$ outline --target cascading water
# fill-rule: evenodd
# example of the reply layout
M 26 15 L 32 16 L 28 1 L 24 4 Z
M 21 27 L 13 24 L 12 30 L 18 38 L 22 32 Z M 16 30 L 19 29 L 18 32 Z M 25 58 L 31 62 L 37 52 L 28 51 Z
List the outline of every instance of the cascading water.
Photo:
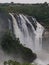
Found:
M 30 48 L 33 51 L 37 54 L 37 60 L 35 62 L 37 62 L 38 64 L 41 64 L 41 65 L 46 65 L 45 61 L 43 62 L 43 58 L 45 58 L 45 56 L 47 56 L 48 55 L 49 56 L 47 53 L 45 53 L 42 48 L 42 35 L 44 30 L 44 27 L 37 22 L 36 19 L 32 17 L 32 21 L 35 21 L 33 23 L 35 23 L 35 25 L 37 25 L 36 30 L 35 29 L 34 26 L 32 24 L 29 19 L 24 15 L 23 14 L 20 14 L 18 16 L 14 17 L 14 15 L 10 13 L 9 14 L 10 14 L 13 20 L 13 27 L 14 27 L 14 32 L 16 37 L 18 37 L 20 40 L 21 43 L 22 43 L 22 45 L 24 45 L 26 47 Z M 17 20 L 16 17 L 19 19 Z M 44 53 L 46 54 L 44 55 Z M 40 57 L 43 57 L 43 58 Z M 47 60 L 47 59 L 46 59 Z M 47 61 L 46 62 L 47 62 Z
M 41 50 L 42 48 L 42 36 L 44 29 L 42 25 L 40 25 L 37 21 L 37 26 L 35 39 L 35 49 L 37 50 Z
M 15 18 L 14 14 L 9 13 L 11 16 L 13 21 L 12 22 L 13 22 L 14 32 L 15 36 L 20 39 L 20 43 L 21 42 L 23 46 L 30 48 L 31 50 L 37 54 L 37 58 L 34 62 L 38 63 L 38 65 L 41 65 L 39 64 L 44 65 L 49 64 L 49 54 L 47 52 L 43 51 L 42 46 L 42 36 L 44 29 L 44 27 L 37 22 L 35 18 L 31 17 L 32 21 L 33 22 L 31 22 L 29 18 L 25 15 L 21 14 L 17 15 L 16 16 Z M 4 52 L 1 47 L 0 50 L 0 64 L 3 65 L 3 62 L 9 60 L 9 59 L 16 60 L 16 58 L 13 54 L 9 55 L 8 55 L 5 53 Z M 8 17 L 9 27 L 9 28 L 12 33 L 11 29 L 11 21 Z M 17 57 L 17 59 L 18 61 L 23 60 L 19 57 Z M 37 26 L 35 30 L 35 28 L 34 25 L 31 24 L 33 23 L 34 24 Z M 17 18 L 16 19 L 16 17 L 17 17 Z M 1 21 L 2 21 L 2 20 L 1 19 Z M 3 22 L 4 22 L 4 21 L 3 20 Z
M 14 30 L 16 37 L 18 37 L 19 38 L 21 43 L 27 47 L 31 48 L 33 51 L 33 41 L 31 37 L 29 35 L 28 29 L 26 25 L 26 22 L 22 16 L 23 15 L 19 15 L 19 16 L 21 19 L 22 20 L 18 23 L 22 22 L 21 23 L 20 27 L 22 28 L 19 28 L 17 22 L 15 18 L 12 14 L 9 15 L 11 15 L 13 20 Z
M 43 30 L 45 29 L 37 22 L 37 27 L 36 30 L 34 28 L 30 21 L 27 19 L 27 17 L 22 14 L 19 14 L 19 18 L 18 18 L 18 21 L 16 19 L 11 13 L 10 14 L 12 16 L 12 19 L 13 19 L 14 32 L 17 38 L 18 37 L 20 39 L 20 41 L 25 46 L 31 49 L 31 50 L 35 52 L 35 51 L 38 51 L 41 50 L 41 47 L 43 47 L 41 46 L 42 45 L 42 34 L 43 34 Z M 29 27 L 26 25 L 29 24 L 29 26 L 32 27 L 29 29 Z M 34 18 L 33 18 L 34 21 Z M 17 22 L 19 22 L 17 23 Z M 19 24 L 18 24 L 19 23 Z M 19 26 L 18 25 L 19 25 Z M 38 60 L 39 61 L 39 60 Z M 41 62 L 41 61 L 40 61 Z
M 20 19 L 20 21 L 18 20 L 19 24 L 19 27 L 15 17 L 10 13 L 10 15 L 11 15 L 13 20 L 14 32 L 17 38 L 18 37 L 19 38 L 21 43 L 32 50 L 33 51 L 41 49 L 42 45 L 41 47 L 42 43 L 42 36 L 44 28 L 37 22 L 37 26 L 36 31 L 30 21 L 27 19 L 27 17 L 22 14 L 19 14 L 19 18 L 17 19 L 21 18 Z M 28 29 L 27 25 L 28 23 L 30 25 L 31 29 L 29 31 L 29 27 Z M 33 18 L 33 20 L 34 20 L 34 19 Z M 20 25 L 20 23 L 21 23 L 21 24 Z M 29 35 L 29 33 L 30 33 L 30 34 Z M 26 24 L 26 23 L 27 23 L 27 24 Z

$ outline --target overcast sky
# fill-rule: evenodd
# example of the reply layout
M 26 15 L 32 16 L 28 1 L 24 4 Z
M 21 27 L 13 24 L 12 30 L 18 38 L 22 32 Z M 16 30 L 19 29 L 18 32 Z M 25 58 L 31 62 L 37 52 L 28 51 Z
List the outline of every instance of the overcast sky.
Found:
M 39 3 L 48 2 L 49 4 L 49 0 L 0 0 L 0 3 L 4 3 L 5 1 L 5 3 L 10 2 L 21 3 Z

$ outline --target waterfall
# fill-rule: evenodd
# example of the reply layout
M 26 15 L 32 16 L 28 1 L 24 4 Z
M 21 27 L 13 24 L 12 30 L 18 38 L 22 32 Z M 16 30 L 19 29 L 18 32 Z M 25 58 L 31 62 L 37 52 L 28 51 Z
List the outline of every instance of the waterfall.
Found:
M 37 22 L 37 26 L 35 39 L 35 50 L 40 50 L 38 51 L 42 50 L 42 37 L 44 29 L 44 27 L 40 24 Z
M 19 20 L 19 25 L 21 21 L 20 29 L 17 22 L 15 18 L 11 13 L 10 15 L 12 16 L 13 22 L 14 30 L 16 37 L 18 37 L 19 38 L 21 43 L 25 46 L 32 49 L 33 51 L 33 41 L 29 35 L 28 28 L 26 25 L 26 22 L 20 13 L 19 16 L 21 20 L 20 22 Z
M 14 28 L 14 31 L 13 31 L 16 37 L 16 38 L 19 38 L 20 41 L 23 46 L 30 48 L 31 50 L 37 54 L 37 59 L 34 62 L 38 63 L 38 65 L 46 65 L 46 64 L 49 64 L 49 53 L 47 53 L 47 51 L 45 52 L 45 50 L 42 49 L 42 35 L 43 35 L 44 27 L 35 18 L 31 17 L 32 20 L 32 22 L 30 20 L 26 15 L 20 14 L 19 15 L 16 15 L 16 17 L 14 16 L 14 14 L 9 13 L 12 18 L 13 21 L 12 20 L 13 28 Z M 15 55 L 11 54 L 10 55 L 7 54 L 2 50 L 2 48 L 0 48 L 0 64 L 3 65 L 3 62 L 9 60 L 9 59 L 16 60 L 16 61 L 21 61 L 22 59 L 18 55 L 16 55 L 16 58 Z M 9 30 L 12 32 L 11 28 L 12 29 L 12 27 L 11 27 L 11 20 L 8 18 L 8 22 L 9 22 Z M 35 28 L 34 25 L 37 25 L 36 30 Z M 16 18 L 16 17 L 18 17 Z M 34 23 L 32 24 L 32 23 Z M 33 24 L 35 24 L 33 25 Z M 1 21 L 2 21 L 2 20 Z M 4 22 L 4 21 L 3 21 Z
M 14 16 L 14 15 L 10 13 L 11 17 L 12 15 L 13 22 L 14 32 L 16 36 L 17 37 L 21 40 L 20 41 L 24 46 L 29 48 L 33 51 L 38 51 L 42 49 L 42 36 L 44 28 L 43 26 L 38 23 L 35 18 L 32 17 L 32 19 L 34 22 L 35 24 L 35 20 L 37 24 L 36 23 L 37 27 L 35 31 L 35 29 L 29 20 L 25 15 L 21 14 L 19 14 L 18 18 L 18 22 L 17 20 Z M 28 25 L 30 26 L 27 26 Z
M 47 54 L 49 56 L 49 54 L 44 51 L 43 51 L 43 49 L 42 49 L 42 35 L 43 35 L 44 27 L 41 24 L 39 24 L 39 22 L 37 22 L 35 18 L 32 17 L 32 21 L 34 21 L 33 23 L 35 23 L 38 26 L 36 27 L 36 31 L 34 27 L 28 18 L 27 18 L 28 17 L 22 14 L 20 14 L 17 16 L 18 17 L 18 20 L 16 19 L 16 17 L 14 17 L 14 15 L 10 13 L 11 16 L 13 20 L 13 27 L 14 27 L 14 32 L 16 37 L 18 37 L 21 43 L 23 46 L 30 48 L 31 50 L 37 54 L 37 59 L 34 62 L 37 63 L 39 65 L 41 64 L 41 65 L 45 65 L 49 63 L 48 60 L 49 58 L 46 59 Z M 44 60 L 43 59 L 44 59 Z M 46 59 L 46 60 L 45 59 Z

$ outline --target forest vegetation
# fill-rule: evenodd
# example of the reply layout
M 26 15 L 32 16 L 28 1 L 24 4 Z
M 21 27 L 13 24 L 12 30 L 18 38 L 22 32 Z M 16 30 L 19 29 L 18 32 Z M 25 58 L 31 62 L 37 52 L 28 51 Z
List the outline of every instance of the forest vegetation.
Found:
M 32 50 L 24 46 L 20 43 L 19 38 L 15 38 L 15 36 L 9 32 L 6 32 L 2 39 L 1 46 L 3 50 L 6 54 L 13 54 L 17 55 L 17 54 L 21 56 L 22 58 L 22 60 L 23 58 L 25 62 L 33 62 L 37 57 L 37 55 L 36 54 L 32 52 Z
M 47 2 L 38 4 L 18 4 L 20 3 L 17 4 L 12 2 L 10 3 L 0 4 L 0 12 L 4 12 L 8 13 L 6 12 L 10 13 L 9 12 L 18 14 L 21 13 L 35 17 L 37 20 L 39 22 L 46 27 L 48 27 L 49 29 L 49 7 Z

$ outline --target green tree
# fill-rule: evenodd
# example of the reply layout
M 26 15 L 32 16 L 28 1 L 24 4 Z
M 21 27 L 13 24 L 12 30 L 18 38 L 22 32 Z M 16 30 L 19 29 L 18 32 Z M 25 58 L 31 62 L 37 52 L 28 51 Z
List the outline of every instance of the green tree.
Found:
M 7 61 L 4 61 L 4 65 L 7 65 L 8 64 Z

